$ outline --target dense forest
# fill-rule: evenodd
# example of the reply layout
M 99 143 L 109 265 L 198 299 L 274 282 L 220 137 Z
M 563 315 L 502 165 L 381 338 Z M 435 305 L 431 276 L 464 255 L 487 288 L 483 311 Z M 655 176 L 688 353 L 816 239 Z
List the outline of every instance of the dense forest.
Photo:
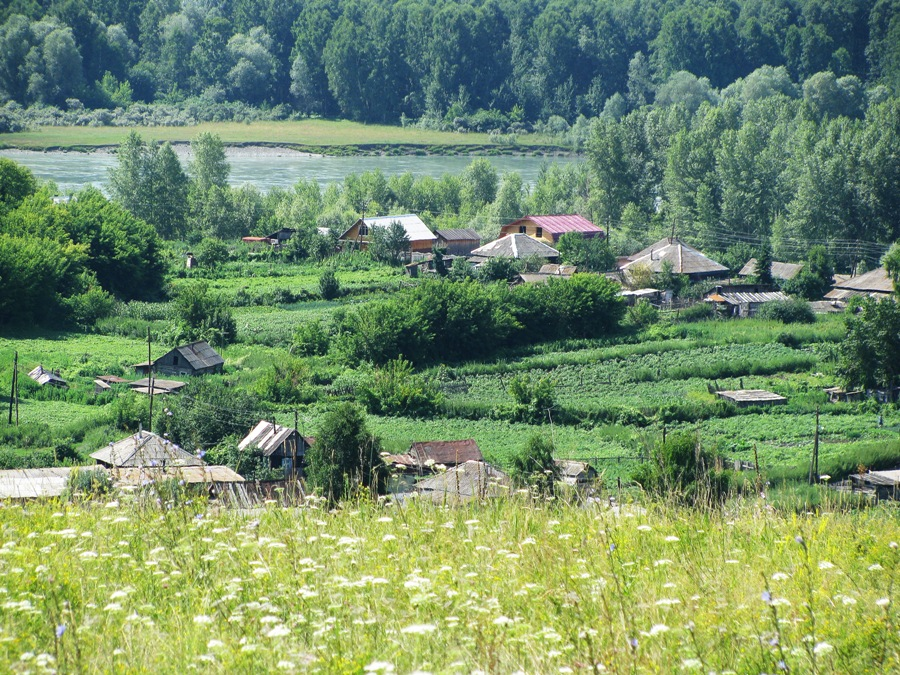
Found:
M 132 103 L 240 104 L 268 110 L 274 117 L 313 113 L 371 122 L 412 122 L 439 127 L 516 131 L 559 118 L 570 124 L 581 115 L 618 117 L 640 106 L 693 96 L 727 95 L 760 66 L 780 69 L 776 91 L 796 97 L 808 87 L 827 91 L 849 115 L 862 115 L 867 96 L 881 99 L 900 88 L 900 8 L 899 0 L 740 0 L 716 2 L 697 0 L 493 0 L 418 2 L 414 0 L 102 0 L 13 0 L 0 9 L 0 97 L 15 106 L 47 105 L 66 110 L 127 108 Z

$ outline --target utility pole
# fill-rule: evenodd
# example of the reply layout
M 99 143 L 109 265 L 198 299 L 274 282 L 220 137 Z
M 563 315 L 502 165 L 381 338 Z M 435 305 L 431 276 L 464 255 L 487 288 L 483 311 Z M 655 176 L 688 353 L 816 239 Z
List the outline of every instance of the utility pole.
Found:
M 18 368 L 17 367 L 17 359 L 18 355 L 16 350 L 14 357 L 14 363 L 11 384 L 9 403 L 8 424 L 12 425 L 13 421 L 13 412 L 14 400 L 16 397 L 16 387 L 17 383 L 16 380 Z
M 150 328 L 148 325 L 147 334 L 148 358 L 148 388 L 150 400 L 149 411 L 149 417 L 148 432 L 152 433 L 153 405 L 154 386 L 153 385 L 153 370 L 151 348 L 151 337 Z
M 294 413 L 294 426 L 295 436 L 293 444 L 292 472 L 294 477 L 298 476 L 297 459 L 298 444 L 300 440 L 300 434 L 298 426 L 298 412 L 295 408 Z
M 813 451 L 811 461 L 809 473 L 809 484 L 811 485 L 818 482 L 818 465 L 819 443 L 819 409 L 817 406 L 816 411 L 816 416 Z

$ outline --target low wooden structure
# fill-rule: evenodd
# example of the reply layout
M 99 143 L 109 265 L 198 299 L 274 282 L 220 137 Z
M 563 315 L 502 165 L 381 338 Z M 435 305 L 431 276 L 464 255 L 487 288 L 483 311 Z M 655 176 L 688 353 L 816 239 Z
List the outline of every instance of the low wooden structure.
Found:
M 758 405 L 777 405 L 786 403 L 786 397 L 764 390 L 729 390 L 717 391 L 716 395 L 725 400 L 733 403 L 739 407 L 748 407 Z
M 860 390 L 848 391 L 840 387 L 830 387 L 823 390 L 828 395 L 830 403 L 849 402 L 854 402 L 862 400 L 865 396 L 865 392 Z
M 150 378 L 145 378 L 134 381 L 129 384 L 130 389 L 135 392 L 147 395 L 151 393 L 154 395 L 164 395 L 177 393 L 181 388 L 185 387 L 187 383 L 180 381 L 162 379 L 152 378 L 152 393 L 150 385 L 151 381 Z
M 367 248 L 371 240 L 372 232 L 379 228 L 389 228 L 394 221 L 398 222 L 403 228 L 410 242 L 410 252 L 426 252 L 431 251 L 438 238 L 416 214 L 405 214 L 400 215 L 360 218 L 339 237 L 339 242 L 343 245 L 357 246 L 361 251 Z
M 456 229 L 439 229 L 434 232 L 437 238 L 435 245 L 438 248 L 446 250 L 447 254 L 454 255 L 468 255 L 475 249 L 481 245 L 481 238 L 476 230 L 469 228 L 458 228 Z
M 845 300 L 854 296 L 881 298 L 892 297 L 894 293 L 893 283 L 884 267 L 880 267 L 863 274 L 840 281 L 835 276 L 835 284 L 832 290 L 825 294 L 825 300 Z
M 619 267 L 627 275 L 635 269 L 645 267 L 654 273 L 662 272 L 665 263 L 669 263 L 673 274 L 687 275 L 692 281 L 711 278 L 723 278 L 728 276 L 730 270 L 725 266 L 711 259 L 696 249 L 686 244 L 676 237 L 665 238 L 646 248 L 628 257 L 628 261 Z
M 224 372 L 224 359 L 205 341 L 196 341 L 191 343 L 176 347 L 151 362 L 144 362 L 133 365 L 136 370 L 146 375 L 150 374 L 151 368 L 154 373 L 168 375 L 193 376 L 218 373 Z
M 772 278 L 784 280 L 789 280 L 795 277 L 803 269 L 804 265 L 800 264 L 789 263 L 773 261 L 770 268 Z M 757 267 L 757 258 L 751 258 L 739 271 L 737 276 L 743 278 L 757 276 L 756 265 Z
M 502 471 L 484 462 L 468 461 L 463 464 L 420 481 L 415 486 L 415 492 L 419 498 L 428 499 L 437 504 L 458 505 L 477 500 L 507 496 L 511 490 L 509 477 Z
M 297 429 L 279 425 L 273 421 L 261 420 L 238 444 L 238 450 L 249 452 L 256 448 L 260 455 L 267 458 L 272 469 L 284 469 L 286 476 L 300 469 L 303 465 L 306 453 L 314 441 L 313 437 L 305 437 L 300 434 Z
M 61 376 L 59 370 L 45 370 L 41 364 L 28 373 L 28 376 L 42 386 L 50 386 L 60 388 L 68 388 L 68 384 Z
M 456 467 L 469 461 L 483 462 L 483 456 L 474 438 L 449 441 L 429 441 L 412 443 L 407 453 L 383 456 L 383 460 L 390 468 L 392 474 L 388 484 L 388 493 L 408 492 L 413 488 L 420 477 L 433 474 L 446 469 Z
M 74 467 L 53 467 L 51 468 L 25 469 L 6 470 L 0 471 L 0 501 L 8 500 L 52 498 L 61 496 L 66 488 L 69 477 Z
M 727 316 L 738 317 L 751 317 L 757 314 L 761 306 L 770 302 L 784 302 L 790 300 L 789 296 L 779 290 L 765 286 L 717 286 L 714 290 L 709 292 L 704 298 L 705 302 L 714 304 L 719 312 Z
M 573 460 L 559 459 L 554 461 L 559 473 L 560 481 L 567 485 L 578 488 L 585 488 L 592 484 L 598 477 L 598 472 L 588 462 Z
M 205 465 L 201 466 L 132 467 L 109 469 L 109 473 L 114 485 L 119 488 L 138 488 L 153 482 L 168 480 L 174 480 L 187 485 L 219 485 L 245 482 L 244 478 L 228 467 L 219 465 Z
M 641 288 L 643 289 L 627 290 L 620 291 L 618 295 L 623 298 L 627 305 L 632 306 L 641 300 L 646 300 L 652 304 L 657 305 L 663 301 L 663 291 L 653 288 Z
M 872 492 L 880 499 L 898 499 L 900 496 L 900 469 L 884 471 L 870 471 L 860 474 L 853 474 L 849 477 L 851 489 Z

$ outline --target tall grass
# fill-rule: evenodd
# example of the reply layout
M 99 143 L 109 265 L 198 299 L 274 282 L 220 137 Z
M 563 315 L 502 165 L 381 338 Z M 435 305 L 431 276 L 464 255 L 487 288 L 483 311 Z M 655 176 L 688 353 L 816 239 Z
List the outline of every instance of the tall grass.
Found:
M 119 500 L 89 508 L 53 502 L 0 508 L 4 544 L 0 548 L 0 670 L 79 672 L 303 672 L 659 672 L 896 672 L 900 665 L 894 593 L 900 523 L 892 512 L 879 508 L 856 514 L 835 513 L 816 518 L 777 515 L 751 501 L 728 509 L 686 511 L 658 504 L 587 508 L 514 499 L 450 510 L 414 502 L 387 509 L 365 501 L 336 510 L 264 508 L 252 513 L 224 511 L 165 492 L 142 507 Z

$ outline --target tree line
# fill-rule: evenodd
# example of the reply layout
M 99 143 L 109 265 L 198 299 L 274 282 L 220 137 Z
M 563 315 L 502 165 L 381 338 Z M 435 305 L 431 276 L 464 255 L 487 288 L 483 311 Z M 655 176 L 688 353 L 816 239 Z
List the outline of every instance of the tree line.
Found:
M 405 0 L 221 0 L 214 2 L 79 0 L 13 0 L 0 11 L 0 97 L 23 105 L 86 106 L 90 108 L 124 108 L 133 102 L 180 101 L 197 96 L 209 103 L 230 101 L 371 122 L 418 120 L 430 126 L 516 128 L 556 116 L 570 123 L 578 117 L 635 109 L 670 96 L 682 73 L 690 73 L 720 91 L 762 66 L 781 67 L 794 83 L 828 72 L 864 89 L 882 85 L 896 92 L 900 83 L 900 25 L 897 0 L 781 0 L 775 3 L 740 0 L 724 3 L 701 0 L 487 0 L 420 2 Z

